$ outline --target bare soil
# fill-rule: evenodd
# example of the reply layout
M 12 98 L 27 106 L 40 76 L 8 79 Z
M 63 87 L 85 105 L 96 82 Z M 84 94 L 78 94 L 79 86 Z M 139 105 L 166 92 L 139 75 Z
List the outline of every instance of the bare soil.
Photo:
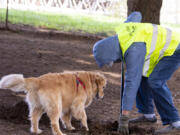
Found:
M 100 39 L 99 37 L 77 36 L 66 34 L 59 34 L 50 32 L 42 33 L 34 32 L 30 33 L 24 32 L 13 32 L 0 30 L 0 77 L 8 74 L 15 73 L 24 74 L 25 77 L 36 76 L 51 72 L 59 72 L 77 70 L 100 71 L 107 77 L 108 83 L 105 92 L 105 96 L 103 100 L 94 100 L 92 104 L 87 108 L 88 124 L 90 129 L 87 133 L 77 120 L 73 119 L 72 124 L 76 127 L 76 131 L 71 131 L 61 128 L 66 135 L 120 135 L 117 131 L 119 115 L 120 99 L 120 81 L 121 77 L 120 73 L 121 71 L 120 64 L 116 64 L 111 68 L 106 67 L 99 69 L 96 64 L 92 54 L 92 50 L 94 43 Z M 14 93 L 8 90 L 4 90 L 0 89 L 0 135 L 32 135 L 29 131 L 30 125 L 28 118 L 28 109 L 27 105 L 24 101 L 24 93 Z M 157 113 L 158 121 L 156 124 L 152 124 L 130 125 L 130 133 L 133 135 L 144 135 L 153 134 L 154 130 L 162 127 L 159 116 Z M 178 69 L 168 83 L 173 95 L 175 104 L 178 110 L 180 110 L 180 91 L 179 93 L 180 85 L 180 71 Z M 43 131 L 42 135 L 51 135 L 49 120 L 44 114 L 40 122 L 40 127 Z M 138 116 L 136 108 L 134 107 L 131 117 L 135 117 Z M 178 133 L 174 133 L 174 135 L 178 135 Z

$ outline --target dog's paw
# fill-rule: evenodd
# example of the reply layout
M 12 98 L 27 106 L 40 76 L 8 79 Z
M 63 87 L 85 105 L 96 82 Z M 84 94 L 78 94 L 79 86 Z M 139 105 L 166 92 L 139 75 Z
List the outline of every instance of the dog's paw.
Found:
M 89 131 L 89 129 L 90 128 L 86 127 L 86 131 Z
M 32 133 L 41 134 L 42 132 L 43 131 L 39 129 L 38 128 L 36 132 L 31 126 L 30 132 Z
M 38 129 L 37 134 L 41 134 L 42 132 L 42 130 Z
M 72 127 L 68 127 L 68 130 L 75 130 L 75 127 L 71 126 Z
M 34 129 L 31 127 L 30 130 L 31 133 L 35 133 Z

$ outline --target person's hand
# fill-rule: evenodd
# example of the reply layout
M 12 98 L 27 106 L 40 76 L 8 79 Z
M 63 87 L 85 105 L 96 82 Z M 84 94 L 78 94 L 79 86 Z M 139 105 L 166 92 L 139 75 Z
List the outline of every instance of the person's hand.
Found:
M 125 115 L 121 115 L 120 118 L 118 129 L 119 132 L 123 135 L 129 135 L 129 127 L 128 129 L 129 118 Z

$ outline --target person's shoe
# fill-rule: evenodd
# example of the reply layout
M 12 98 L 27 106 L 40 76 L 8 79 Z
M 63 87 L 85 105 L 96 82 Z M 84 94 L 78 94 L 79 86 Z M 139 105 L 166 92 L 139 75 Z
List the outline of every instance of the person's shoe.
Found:
M 154 134 L 155 135 L 164 134 L 168 133 L 169 134 L 173 133 L 178 132 L 180 131 L 180 127 L 177 128 L 172 126 L 173 125 L 170 125 L 166 127 L 155 131 Z
M 153 123 L 157 122 L 157 120 L 156 116 L 155 116 L 151 118 L 146 118 L 145 116 L 142 116 L 132 119 L 129 120 L 129 123 Z

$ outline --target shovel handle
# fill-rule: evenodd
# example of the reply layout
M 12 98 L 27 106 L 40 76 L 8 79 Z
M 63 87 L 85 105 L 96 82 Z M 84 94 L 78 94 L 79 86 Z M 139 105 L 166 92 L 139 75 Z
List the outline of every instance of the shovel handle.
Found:
M 122 115 L 122 102 L 123 98 L 124 86 L 124 77 L 125 79 L 124 74 L 124 63 L 122 60 L 121 65 L 121 85 L 120 98 L 121 96 L 120 103 L 120 115 Z

